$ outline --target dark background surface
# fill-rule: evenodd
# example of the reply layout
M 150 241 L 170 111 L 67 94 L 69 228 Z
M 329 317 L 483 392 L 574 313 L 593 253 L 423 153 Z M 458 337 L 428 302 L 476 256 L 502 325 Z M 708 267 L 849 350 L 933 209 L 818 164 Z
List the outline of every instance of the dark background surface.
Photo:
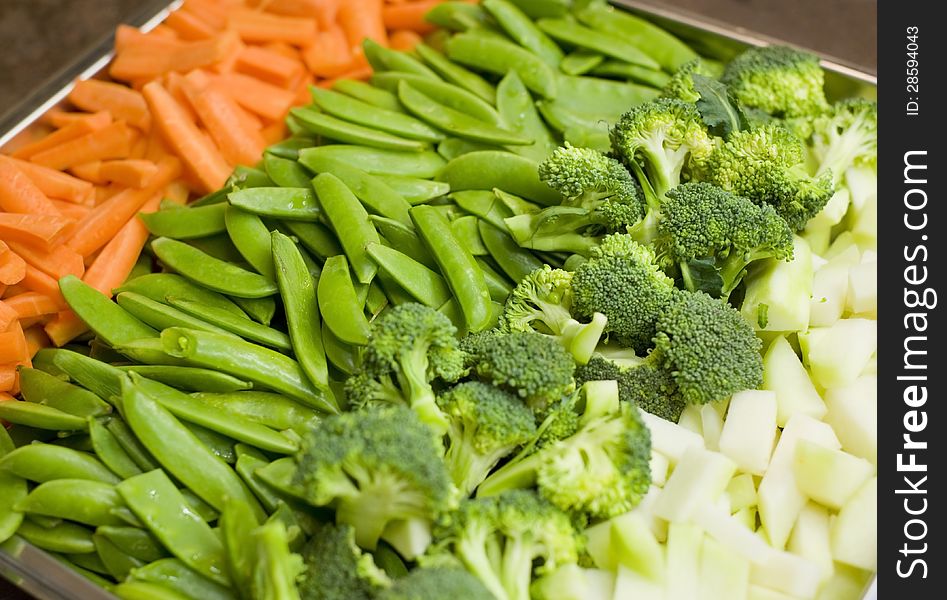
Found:
M 12 109 L 19 101 L 40 87 L 77 57 L 102 42 L 116 25 L 150 9 L 155 11 L 168 4 L 168 0 L 0 0 L 0 115 Z M 758 32 L 802 46 L 836 58 L 872 73 L 877 69 L 877 0 L 663 0 L 650 3 L 665 7 L 677 7 L 724 22 L 750 32 Z M 28 598 L 0 578 L 0 600 Z

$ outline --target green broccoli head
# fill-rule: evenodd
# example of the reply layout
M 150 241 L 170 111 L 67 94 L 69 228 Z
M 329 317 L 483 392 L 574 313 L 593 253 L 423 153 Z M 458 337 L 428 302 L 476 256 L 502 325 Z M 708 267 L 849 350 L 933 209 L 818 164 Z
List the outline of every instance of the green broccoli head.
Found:
M 694 87 L 693 75 L 702 75 L 708 77 L 714 77 L 719 74 L 713 72 L 701 59 L 696 58 L 683 64 L 676 70 L 662 90 L 661 98 L 676 99 L 688 103 L 696 103 L 701 97 Z
M 437 379 L 449 382 L 456 381 L 465 374 L 464 355 L 458 348 L 455 328 L 448 317 L 434 309 L 417 303 L 404 303 L 388 309 L 373 322 L 368 344 L 364 349 L 356 379 L 347 386 L 350 398 L 357 405 L 397 402 L 410 405 L 435 432 L 442 434 L 446 431 L 448 420 L 437 407 L 431 382 Z M 396 394 L 394 390 L 400 390 L 400 397 Z
M 769 46 L 748 49 L 730 62 L 725 69 L 722 79 L 730 88 L 737 99 L 746 106 L 760 109 L 772 115 L 783 118 L 814 116 L 826 110 L 828 106 L 824 93 L 824 74 L 817 56 L 785 46 Z
M 812 151 L 819 163 L 819 174 L 830 173 L 837 185 L 850 167 L 857 165 L 876 169 L 877 159 L 877 102 L 861 99 L 851 99 L 837 103 L 829 113 L 816 120 L 814 126 L 815 131 L 812 137 Z
M 355 542 L 355 531 L 350 525 L 329 523 L 320 525 L 301 552 L 307 569 L 297 585 L 301 600 L 371 600 L 391 585 L 390 579 L 375 563 L 371 554 L 363 551 Z
M 336 509 L 336 521 L 354 527 L 356 543 L 363 548 L 374 549 L 386 526 L 400 521 L 419 520 L 429 523 L 455 506 L 457 494 L 441 456 L 442 450 L 426 425 L 407 407 L 395 405 L 371 410 L 334 415 L 318 423 L 305 437 L 298 455 L 294 484 L 301 486 L 307 501 L 314 506 L 331 506 Z
M 500 460 L 534 437 L 536 433 L 535 416 L 523 400 L 500 388 L 478 381 L 469 381 L 458 384 L 438 397 L 438 404 L 451 421 L 448 431 L 449 444 L 444 458 L 456 486 L 465 496 L 474 490 Z
M 605 331 L 613 335 L 619 344 L 643 352 L 650 348 L 655 331 L 654 326 L 657 316 L 670 299 L 675 288 L 673 280 L 666 276 L 657 264 L 655 254 L 650 247 L 635 242 L 629 234 L 615 234 L 606 237 L 602 244 L 594 250 L 589 260 L 577 267 L 573 277 L 574 310 L 576 315 L 584 317 L 599 313 L 605 314 L 606 320 Z
M 446 600 L 450 599 L 479 600 L 497 600 L 477 577 L 461 567 L 451 567 L 433 566 L 414 569 L 405 576 L 395 581 L 391 587 L 379 593 L 376 600 Z
M 629 367 L 621 367 L 610 360 L 600 356 L 594 356 L 587 365 L 578 367 L 575 374 L 577 385 L 581 385 L 588 381 L 614 380 L 618 382 L 619 397 L 621 401 L 638 407 L 647 412 L 676 423 L 680 418 L 686 403 L 678 390 L 671 373 L 648 356 L 640 365 Z
M 751 130 L 734 132 L 726 142 L 719 145 L 707 159 L 695 165 L 694 177 L 749 199 L 756 203 L 770 204 L 795 232 L 802 229 L 809 220 L 821 211 L 833 192 L 832 176 L 829 172 L 812 178 L 807 171 L 803 142 L 790 131 L 776 124 L 770 124 Z
M 701 292 L 679 291 L 658 318 L 655 340 L 656 361 L 670 372 L 683 398 L 688 402 L 699 404 L 721 401 L 738 391 L 757 388 L 762 382 L 763 367 L 760 352 L 762 342 L 739 312 L 724 302 Z

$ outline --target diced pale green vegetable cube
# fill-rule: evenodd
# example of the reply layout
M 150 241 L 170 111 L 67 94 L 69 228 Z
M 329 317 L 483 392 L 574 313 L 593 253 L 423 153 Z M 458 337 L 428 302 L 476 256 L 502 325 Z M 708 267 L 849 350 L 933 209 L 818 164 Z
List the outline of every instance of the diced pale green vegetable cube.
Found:
M 746 390 L 733 395 L 727 416 L 719 442 L 719 450 L 734 462 L 741 471 L 761 475 L 766 471 L 773 449 L 777 431 L 777 398 L 775 392 L 756 390 Z

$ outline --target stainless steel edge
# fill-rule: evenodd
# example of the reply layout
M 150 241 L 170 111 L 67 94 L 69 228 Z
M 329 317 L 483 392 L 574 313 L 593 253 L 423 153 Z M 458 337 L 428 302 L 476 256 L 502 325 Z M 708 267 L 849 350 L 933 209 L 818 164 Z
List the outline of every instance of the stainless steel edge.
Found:
M 15 536 L 0 545 L 0 574 L 29 594 L 40 600 L 67 600 L 77 598 L 85 600 L 115 600 L 115 596 L 88 580 L 59 562 L 49 554 L 33 546 L 21 538 Z

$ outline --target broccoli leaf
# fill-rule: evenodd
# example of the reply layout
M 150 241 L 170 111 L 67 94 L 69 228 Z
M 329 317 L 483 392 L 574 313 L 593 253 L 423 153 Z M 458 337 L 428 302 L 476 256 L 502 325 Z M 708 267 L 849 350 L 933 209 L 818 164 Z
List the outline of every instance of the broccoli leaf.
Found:
M 713 297 L 720 297 L 722 292 L 724 282 L 713 258 L 704 258 L 700 259 L 693 259 L 682 265 L 681 266 L 682 276 L 685 280 L 686 288 L 692 291 L 702 291 Z
M 694 87 L 700 97 L 696 104 L 701 116 L 711 133 L 719 137 L 728 138 L 731 132 L 748 129 L 748 120 L 742 109 L 732 96 L 727 86 L 718 80 L 698 74 L 693 74 L 692 78 Z

